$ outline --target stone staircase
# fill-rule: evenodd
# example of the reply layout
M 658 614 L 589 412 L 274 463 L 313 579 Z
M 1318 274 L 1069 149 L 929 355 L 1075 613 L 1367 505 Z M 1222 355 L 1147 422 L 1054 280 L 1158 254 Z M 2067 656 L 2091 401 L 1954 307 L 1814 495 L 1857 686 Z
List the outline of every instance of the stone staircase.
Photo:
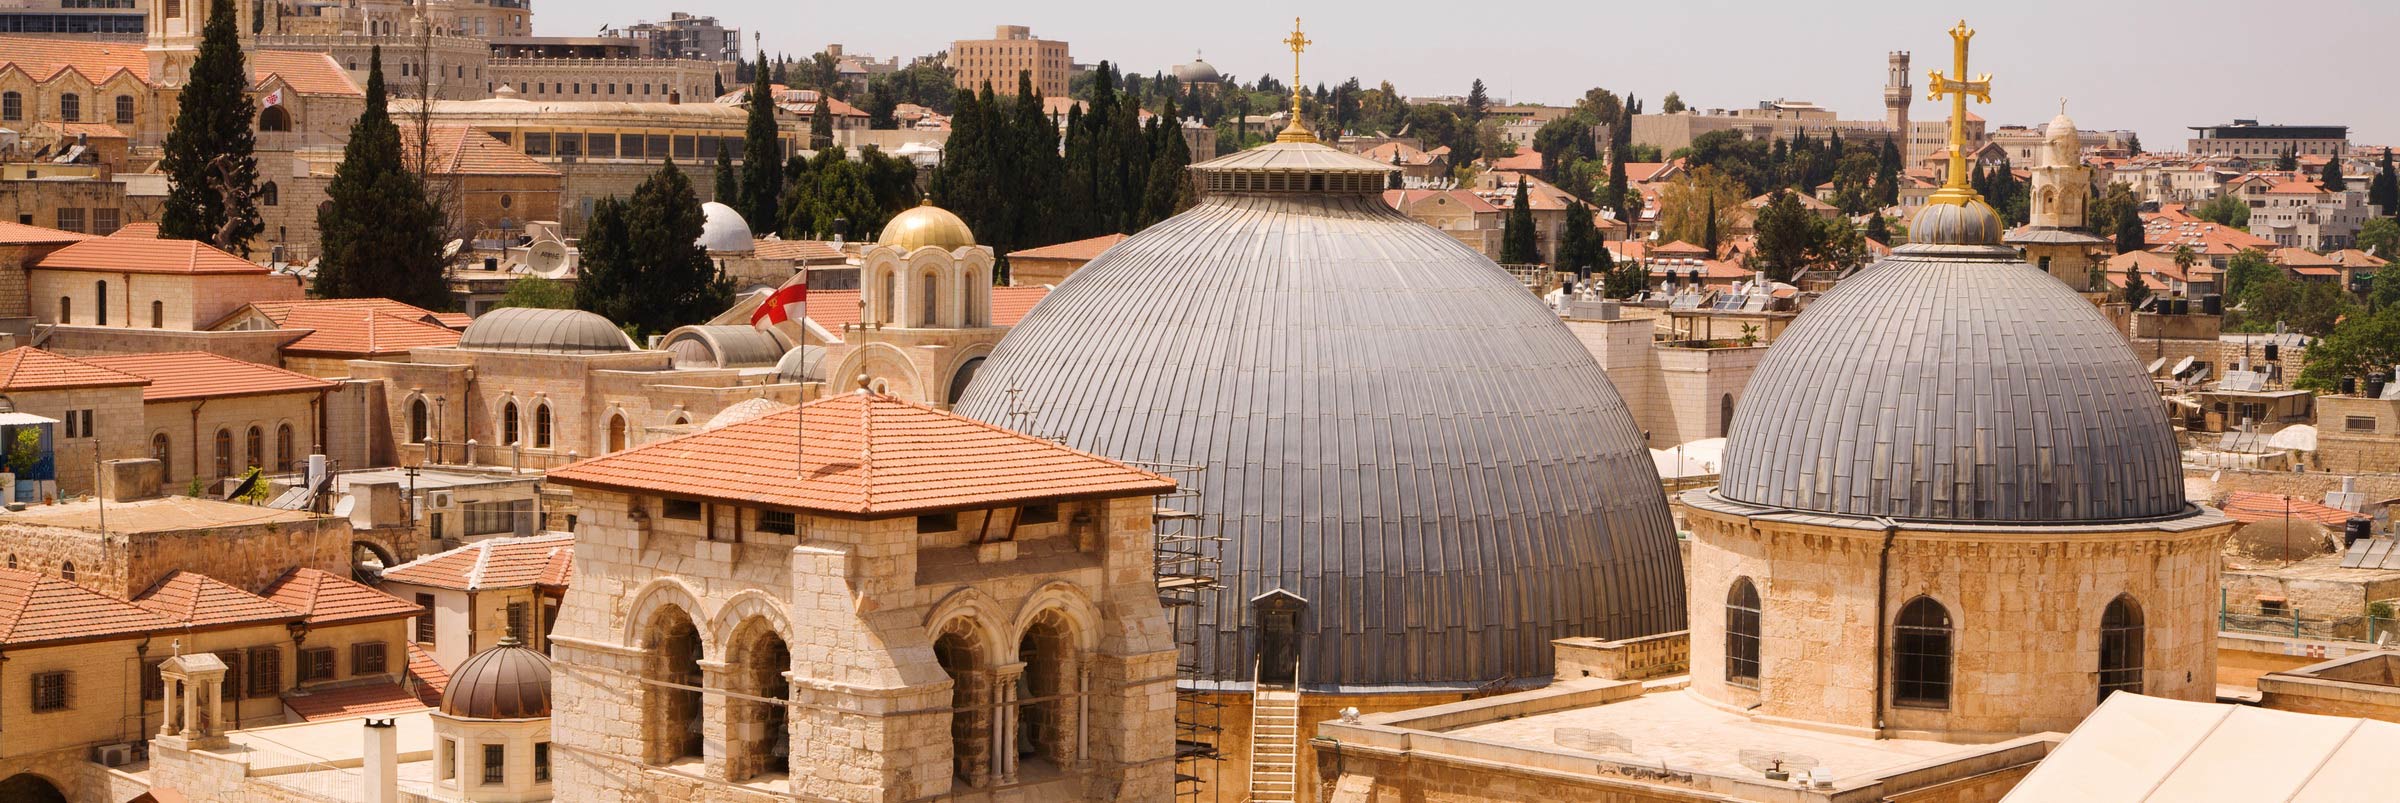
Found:
M 1250 789 L 1248 799 L 1254 803 L 1292 803 L 1297 800 L 1297 753 L 1299 742 L 1299 693 L 1295 690 L 1261 686 L 1254 692 L 1251 740 Z

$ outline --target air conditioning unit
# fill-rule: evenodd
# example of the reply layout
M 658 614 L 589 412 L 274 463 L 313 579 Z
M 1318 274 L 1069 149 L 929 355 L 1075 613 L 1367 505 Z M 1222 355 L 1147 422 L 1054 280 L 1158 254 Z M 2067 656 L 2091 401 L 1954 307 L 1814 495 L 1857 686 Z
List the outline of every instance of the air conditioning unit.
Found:
M 455 505 L 454 494 L 448 491 L 433 491 L 428 493 L 428 508 L 442 510 L 452 509 Z
M 108 767 L 121 767 L 136 761 L 135 747 L 134 743 L 117 743 L 119 744 L 98 745 L 93 748 L 93 760 Z

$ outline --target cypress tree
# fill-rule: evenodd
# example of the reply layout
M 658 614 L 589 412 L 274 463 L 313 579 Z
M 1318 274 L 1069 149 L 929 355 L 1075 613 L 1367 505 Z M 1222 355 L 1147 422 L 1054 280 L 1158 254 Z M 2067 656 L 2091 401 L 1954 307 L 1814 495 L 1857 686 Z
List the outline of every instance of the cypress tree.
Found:
M 2278 157 L 2277 170 L 2284 171 L 2294 171 L 2298 169 L 2298 164 L 2295 152 L 2288 148 Z
M 1060 151 L 1060 131 L 1046 113 L 1044 99 L 1034 88 L 1028 72 L 1020 72 L 1014 115 L 1011 125 L 1011 161 L 1017 175 L 1015 184 L 1020 194 L 1011 207 L 1018 216 L 1012 229 L 1016 234 L 1015 245 L 1029 247 L 1063 240 L 1069 223 L 1063 219 L 1062 199 L 1064 163 Z
M 2320 182 L 2324 189 L 2330 192 L 2342 192 L 2347 190 L 2347 182 L 2341 165 L 2340 158 L 2336 157 L 2329 158 L 2321 173 Z
M 2126 282 L 2123 299 L 2131 309 L 2138 310 L 2150 296 L 2149 289 L 2144 281 L 2142 272 L 2138 265 L 2128 267 L 2124 274 Z
M 257 169 L 253 129 L 254 111 L 247 88 L 250 83 L 237 33 L 233 0 L 211 0 L 209 19 L 203 29 L 201 47 L 178 99 L 179 113 L 166 140 L 160 168 L 169 179 L 169 192 L 160 219 L 161 238 L 203 240 L 232 253 L 246 254 L 249 242 L 264 229 L 254 202 Z
M 1884 245 L 1890 245 L 1891 238 L 1888 225 L 1884 217 L 1879 212 L 1872 215 L 1864 230 L 1864 236 L 1868 239 Z
M 810 150 L 826 150 L 834 146 L 834 119 L 831 108 L 833 98 L 830 92 L 818 89 L 818 99 L 811 117 L 811 129 Z
M 598 204 L 582 244 L 585 259 L 577 291 L 577 307 L 605 316 L 637 333 L 661 333 L 680 325 L 698 322 L 723 310 L 732 301 L 732 289 L 697 242 L 705 221 L 689 179 L 669 159 L 622 203 L 611 197 Z
M 1533 264 L 1540 261 L 1537 238 L 1529 198 L 1528 186 L 1524 178 L 1519 176 L 1512 206 L 1504 220 L 1502 251 L 1500 262 L 1507 264 Z
M 389 115 L 379 46 L 372 50 L 363 113 L 355 122 L 341 162 L 327 186 L 328 201 L 318 213 L 322 256 L 312 289 L 318 296 L 329 298 L 387 298 L 433 310 L 450 307 L 440 236 L 445 227 L 440 211 L 428 200 L 422 180 L 405 163 L 399 131 Z
M 1616 211 L 1618 220 L 1626 224 L 1629 232 L 1636 221 L 1633 220 L 1628 202 L 1628 195 L 1636 192 L 1629 187 L 1624 148 L 1612 148 L 1611 163 L 1605 202 Z
M 712 201 L 740 209 L 740 195 L 737 176 L 731 162 L 730 149 L 720 146 L 717 151 L 713 172 Z
M 750 109 L 746 126 L 740 201 L 725 201 L 739 208 L 746 219 L 763 226 L 777 219 L 783 193 L 781 141 L 766 55 L 762 49 L 754 83 L 749 94 Z
M 2390 148 L 2385 148 L 2382 153 L 2378 171 L 2370 183 L 2369 194 L 2369 202 L 2377 207 L 2380 214 L 2388 216 L 2400 214 L 2400 176 L 2396 176 Z
M 1161 132 L 1160 143 L 1149 170 L 1145 199 L 1148 221 L 1154 222 L 1165 219 L 1189 207 L 1195 201 L 1195 193 L 1187 171 L 1191 158 L 1189 147 L 1183 135 L 1174 100 L 1169 98 L 1158 118 Z
M 1708 199 L 1707 215 L 1704 222 L 1703 241 L 1700 245 L 1708 251 L 1711 259 L 1715 258 L 1718 252 L 1718 245 L 1719 237 L 1717 223 L 1718 211 L 1717 202 L 1712 192 Z

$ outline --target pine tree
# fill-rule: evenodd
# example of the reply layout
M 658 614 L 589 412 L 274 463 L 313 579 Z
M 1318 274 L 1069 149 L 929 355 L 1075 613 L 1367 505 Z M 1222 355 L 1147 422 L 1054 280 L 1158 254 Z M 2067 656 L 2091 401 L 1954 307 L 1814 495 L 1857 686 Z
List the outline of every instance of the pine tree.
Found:
M 2116 250 L 2121 254 L 2146 248 L 2146 227 L 2135 204 L 2128 202 L 2117 205 L 2114 235 Z
M 765 53 L 761 50 L 756 78 L 749 94 L 750 107 L 746 128 L 739 202 L 724 201 L 737 207 L 747 219 L 763 226 L 777 219 L 783 194 L 782 179 L 782 150 L 780 132 L 776 119 L 777 112 Z
M 2320 183 L 2327 192 L 2344 192 L 2347 188 L 2347 182 L 2343 172 L 2340 157 L 2330 157 L 2321 172 Z
M 738 179 L 731 162 L 731 149 L 720 146 L 717 150 L 713 172 L 713 182 L 712 201 L 739 209 L 740 197 Z
M 808 115 L 808 150 L 819 151 L 833 147 L 833 93 L 820 89 L 817 93 L 817 109 Z M 991 84 L 984 84 L 988 89 Z
M 313 285 L 314 294 L 327 298 L 387 298 L 433 310 L 451 307 L 440 244 L 444 225 L 440 211 L 428 200 L 423 182 L 404 160 L 399 131 L 389 115 L 379 47 L 372 49 L 364 107 L 345 146 L 343 159 L 327 186 L 328 200 L 318 213 L 322 255 Z
M 2376 206 L 2380 214 L 2388 216 L 2400 214 L 2400 176 L 2396 176 L 2390 148 L 2383 149 L 2378 171 L 2370 183 L 2369 194 L 2369 203 Z
M 1594 211 L 1579 200 L 1571 199 L 1567 202 L 1565 216 L 1556 248 L 1555 269 L 1562 272 L 1574 272 L 1580 281 L 1589 279 L 1593 271 L 1606 257 L 1600 234 L 1593 222 Z
M 1526 180 L 1520 176 L 1517 183 L 1513 202 L 1504 220 L 1502 251 L 1500 262 L 1504 264 L 1533 264 L 1539 262 L 1538 244 Z
M 1662 100 L 1661 110 L 1663 114 L 1675 114 L 1683 112 L 1687 108 L 1677 92 L 1670 91 Z
M 635 189 L 629 200 L 620 201 L 612 196 L 598 203 L 581 244 L 584 258 L 576 294 L 578 308 L 597 313 L 640 333 L 662 333 L 680 325 L 696 323 L 723 310 L 732 301 L 732 289 L 697 242 L 705 222 L 690 180 L 670 160 Z
M 2295 171 L 2299 168 L 2295 152 L 2288 148 L 2279 156 L 2276 169 L 2280 171 Z
M 248 93 L 249 79 L 237 33 L 233 0 L 211 0 L 210 16 L 203 30 L 201 47 L 178 99 L 178 113 L 166 140 L 160 168 L 168 177 L 169 191 L 160 219 L 161 238 L 203 240 L 233 253 L 246 254 L 250 240 L 264 230 L 254 202 L 257 169 L 253 128 L 254 110 Z
M 1480 78 L 1475 78 L 1472 83 L 1469 94 L 1466 99 L 1466 110 L 1468 122 L 1472 124 L 1479 124 L 1486 116 L 1490 103 L 1486 86 Z
M 1887 222 L 1880 213 L 1872 214 L 1863 234 L 1868 239 L 1887 246 L 1891 245 L 1891 237 Z

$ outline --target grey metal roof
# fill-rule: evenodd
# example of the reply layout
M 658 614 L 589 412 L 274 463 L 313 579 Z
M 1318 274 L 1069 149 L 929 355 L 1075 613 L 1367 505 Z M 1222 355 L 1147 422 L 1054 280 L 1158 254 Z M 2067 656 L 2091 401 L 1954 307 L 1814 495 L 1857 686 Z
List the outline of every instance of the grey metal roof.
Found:
M 1750 381 L 1729 434 L 1719 492 L 1727 498 L 1759 505 L 1837 514 L 1923 520 L 2028 523 L 2118 521 L 2186 514 L 2179 452 L 2159 396 L 2126 342 L 2087 300 L 2045 273 L 2019 260 L 2011 249 L 1910 245 L 1840 284 L 1807 309 L 1773 345 Z
M 1583 346 L 1545 306 L 1499 267 L 1447 235 L 1406 218 L 1371 195 L 1221 194 L 1114 247 L 1061 284 L 1000 342 L 955 408 L 961 413 L 1120 459 L 1206 466 L 1191 482 L 1206 526 L 1224 536 L 1224 588 L 1199 607 L 1201 677 L 1236 682 L 1251 676 L 1255 642 L 1244 621 L 1248 599 L 1279 588 L 1307 599 L 1301 680 L 1314 688 L 1432 686 L 1448 688 L 1551 674 L 1549 640 L 1566 636 L 1628 637 L 1684 627 L 1683 579 L 1672 521 L 1645 445 L 1619 395 Z
M 802 383 L 812 381 L 822 381 L 824 377 L 826 350 L 821 346 L 805 345 L 791 348 L 775 363 L 774 380 L 780 383 Z
M 1398 171 L 1395 167 L 1381 162 L 1313 143 L 1286 143 L 1278 142 L 1258 146 L 1193 165 L 1189 168 L 1200 173 L 1234 171 L 1255 172 L 1352 173 L 1384 174 Z
M 2109 240 L 2084 232 L 2066 229 L 2027 226 L 2010 231 L 2003 240 L 2010 245 L 2095 245 L 2109 243 Z
M 559 353 L 599 353 L 634 351 L 636 347 L 630 338 L 605 318 L 586 311 L 530 308 L 503 308 L 488 312 L 474 319 L 462 334 L 457 347 L 462 349 Z
M 689 325 L 672 330 L 661 342 L 661 348 L 675 354 L 675 366 L 679 368 L 726 368 L 775 366 L 786 352 L 786 344 L 771 331 L 743 325 Z

